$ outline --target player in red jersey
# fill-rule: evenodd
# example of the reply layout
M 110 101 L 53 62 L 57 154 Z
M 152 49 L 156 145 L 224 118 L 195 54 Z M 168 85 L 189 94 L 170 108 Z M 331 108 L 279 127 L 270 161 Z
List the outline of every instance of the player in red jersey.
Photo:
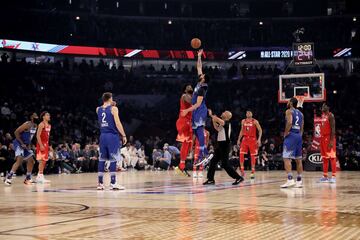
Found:
M 45 166 L 49 156 L 49 138 L 50 134 L 51 126 L 49 123 L 50 119 L 50 114 L 46 111 L 41 113 L 40 118 L 43 121 L 39 124 L 36 136 L 37 140 L 36 151 L 36 158 L 39 162 L 39 168 L 38 175 L 36 181 L 38 183 L 49 183 L 50 181 L 45 179 L 43 173 Z
M 325 102 L 322 106 L 322 120 L 320 134 L 321 132 L 321 140 L 320 144 L 321 154 L 323 162 L 323 176 L 320 180 L 320 182 L 325 182 L 336 183 L 336 147 L 335 124 L 335 118 L 329 107 Z M 328 176 L 328 171 L 329 159 L 331 164 L 332 176 L 329 180 Z
M 180 99 L 180 110 L 179 117 L 176 123 L 176 126 L 178 133 L 176 141 L 181 142 L 180 159 L 180 163 L 176 170 L 181 172 L 188 176 L 190 176 L 187 171 L 185 167 L 185 163 L 190 150 L 192 146 L 192 126 L 191 124 L 192 112 L 188 112 L 185 116 L 180 115 L 182 111 L 190 107 L 191 107 L 191 102 L 193 90 L 192 85 L 188 84 L 184 87 L 182 95 Z
M 251 169 L 252 167 L 251 175 L 251 179 L 255 179 L 255 170 L 256 156 L 258 153 L 258 147 L 261 145 L 262 129 L 258 121 L 255 118 L 254 120 L 252 111 L 248 110 L 246 113 L 246 119 L 243 119 L 241 123 L 241 130 L 239 134 L 238 141 L 238 145 L 240 145 L 240 164 L 241 176 L 244 176 L 244 156 L 250 149 L 251 161 Z M 257 136 L 257 130 L 258 132 L 258 139 Z

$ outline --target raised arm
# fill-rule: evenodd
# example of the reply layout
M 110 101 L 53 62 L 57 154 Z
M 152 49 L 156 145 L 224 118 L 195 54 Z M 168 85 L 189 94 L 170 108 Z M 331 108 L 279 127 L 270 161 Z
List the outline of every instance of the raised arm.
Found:
M 286 111 L 286 124 L 285 128 L 284 137 L 286 137 L 289 133 L 291 129 L 292 125 L 292 114 L 290 109 L 289 109 L 287 110 Z
M 239 133 L 237 144 L 240 145 L 241 143 L 241 139 L 243 136 L 243 128 L 244 120 L 242 120 L 241 125 L 241 129 Z
M 208 112 L 210 117 L 211 117 L 214 129 L 218 131 L 220 131 L 220 126 L 224 126 L 225 125 L 225 121 L 215 115 L 213 115 L 211 110 L 209 108 Z
M 203 53 L 203 49 L 200 49 L 198 52 L 197 67 L 197 69 L 198 75 L 202 75 L 203 74 L 202 69 L 202 62 L 201 58 Z
M 127 143 L 126 135 L 122 124 L 120 120 L 119 115 L 118 108 L 115 106 L 114 105 L 111 109 L 111 113 L 113 114 L 115 123 L 117 128 L 117 129 L 121 135 L 122 137 L 122 141 L 124 145 Z
M 255 125 L 258 131 L 258 141 L 257 139 L 258 143 L 259 148 L 261 145 L 262 131 L 262 130 L 261 126 L 257 120 L 255 121 Z

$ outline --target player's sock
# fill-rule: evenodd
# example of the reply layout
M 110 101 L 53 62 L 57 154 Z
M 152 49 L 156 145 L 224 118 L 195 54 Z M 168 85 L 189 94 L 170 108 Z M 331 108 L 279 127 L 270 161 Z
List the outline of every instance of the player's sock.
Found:
M 180 161 L 181 159 L 180 163 L 180 165 L 183 160 L 184 166 L 185 167 L 185 162 L 187 158 L 191 145 L 191 142 L 183 142 L 181 147 L 180 154 Z M 184 168 L 182 168 L 179 165 L 179 167 L 182 171 Z
M 252 168 L 251 173 L 254 174 L 255 172 L 256 157 L 255 155 L 251 155 L 251 166 Z
M 302 176 L 303 175 L 299 174 L 297 176 L 297 181 L 301 181 L 302 180 Z
M 333 177 L 337 176 L 336 175 L 336 158 L 331 158 L 330 160 L 331 162 L 332 176 Z
M 31 177 L 32 173 L 31 172 L 27 172 L 26 175 L 26 180 L 31 180 Z
M 323 158 L 323 174 L 324 178 L 325 178 L 329 177 L 326 175 L 328 175 L 328 171 L 329 159 L 327 158 Z
M 293 174 L 292 173 L 288 173 L 287 176 L 288 180 L 292 180 L 293 178 Z
M 12 178 L 14 174 L 13 170 L 12 172 L 11 170 L 7 175 L 7 179 L 12 179 Z
M 198 167 L 198 169 L 200 172 L 203 171 L 204 167 L 205 166 L 201 165 Z
M 105 161 L 99 161 L 98 166 L 98 182 L 101 184 L 103 184 L 103 178 L 105 167 Z
M 182 172 L 185 168 L 185 161 L 184 160 L 180 160 L 179 168 Z
M 111 184 L 115 184 L 116 182 L 116 161 L 112 161 L 111 163 L 110 161 L 110 170 L 111 180 Z
M 240 155 L 240 169 L 241 173 L 244 173 L 244 166 L 243 168 L 244 164 L 244 155 L 242 152 Z

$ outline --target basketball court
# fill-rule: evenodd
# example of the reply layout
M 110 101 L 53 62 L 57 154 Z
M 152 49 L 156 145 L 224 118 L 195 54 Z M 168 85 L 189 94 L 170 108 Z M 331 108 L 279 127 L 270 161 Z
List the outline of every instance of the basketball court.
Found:
M 356 172 L 339 172 L 336 184 L 317 184 L 321 172 L 305 172 L 304 177 L 304 189 L 280 189 L 279 187 L 286 179 L 283 171 L 258 172 L 254 183 L 247 179 L 238 186 L 232 186 L 231 181 L 223 170 L 216 173 L 216 186 L 202 186 L 203 179 L 194 180 L 177 175 L 173 172 L 132 172 L 118 173 L 119 181 L 127 188 L 123 191 L 96 191 L 96 174 L 64 175 L 52 175 L 47 177 L 53 182 L 47 185 L 24 185 L 20 177 L 15 180 L 13 186 L 0 188 L 0 239 L 177 239 L 333 239 L 360 239 L 360 188 L 353 183 L 359 182 L 360 178 Z

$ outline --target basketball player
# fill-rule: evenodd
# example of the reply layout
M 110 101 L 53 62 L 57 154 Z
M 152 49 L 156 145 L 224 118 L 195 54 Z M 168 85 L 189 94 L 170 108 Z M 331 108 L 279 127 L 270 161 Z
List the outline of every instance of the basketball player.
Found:
M 27 121 L 17 128 L 14 134 L 16 138 L 13 142 L 13 144 L 15 151 L 15 162 L 13 165 L 11 171 L 7 175 L 4 181 L 6 185 L 11 185 L 13 174 L 17 171 L 18 167 L 22 164 L 23 160 L 27 160 L 27 170 L 26 177 L 23 184 L 31 184 L 31 176 L 34 164 L 33 152 L 31 149 L 31 141 L 36 132 L 37 126 L 35 122 L 38 118 L 38 114 L 34 113 L 30 117 L 30 121 Z
M 323 163 L 323 176 L 320 180 L 320 182 L 325 183 L 329 182 L 332 183 L 336 183 L 336 147 L 335 124 L 335 118 L 329 107 L 325 102 L 322 106 L 322 114 L 321 131 L 320 129 L 321 137 L 320 146 Z M 331 164 L 332 176 L 329 180 L 328 176 L 328 171 L 329 159 Z
M 262 129 L 258 121 L 255 118 L 254 120 L 252 111 L 248 110 L 246 113 L 246 119 L 243 119 L 241 123 L 241 129 L 239 135 L 237 144 L 240 146 L 240 166 L 241 176 L 244 176 L 244 155 L 250 151 L 251 161 L 251 179 L 255 179 L 255 171 L 256 157 L 258 153 L 258 148 L 261 145 Z M 257 132 L 258 130 L 258 138 L 256 138 Z
M 193 112 L 192 115 L 192 128 L 197 140 L 199 141 L 199 161 L 196 166 L 202 165 L 200 164 L 206 165 L 210 161 L 213 156 L 212 154 L 209 155 L 205 144 L 204 127 L 205 129 L 206 120 L 208 112 L 206 105 L 206 95 L 208 88 L 208 83 L 210 79 L 208 75 L 202 72 L 202 63 L 201 58 L 203 53 L 202 49 L 198 51 L 197 70 L 199 78 L 198 82 L 194 90 L 192 98 L 192 106 L 182 111 L 182 117 L 186 116 L 189 112 Z
M 38 174 L 36 180 L 37 183 L 50 183 L 50 180 L 45 179 L 43 173 L 47 160 L 48 162 L 49 154 L 49 140 L 51 128 L 51 126 L 49 123 L 50 119 L 50 115 L 49 112 L 45 111 L 41 113 L 40 118 L 42 121 L 39 125 L 37 130 L 36 137 L 37 141 L 36 150 L 36 159 L 37 159 L 39 163 L 39 167 Z
M 294 97 L 289 100 L 287 105 L 288 109 L 286 111 L 286 123 L 284 135 L 283 152 L 284 164 L 287 175 L 287 182 L 280 187 L 283 188 L 288 188 L 292 187 L 301 188 L 303 187 L 302 176 L 303 169 L 302 164 L 302 138 L 304 125 L 303 118 L 303 114 L 299 110 L 295 108 L 298 104 L 298 100 Z M 296 160 L 297 170 L 298 175 L 295 183 L 294 179 L 293 179 L 291 162 L 294 158 Z
M 176 141 L 181 142 L 180 159 L 180 163 L 176 170 L 182 173 L 187 176 L 190 176 L 185 167 L 186 160 L 190 150 L 192 146 L 192 130 L 191 123 L 192 113 L 188 111 L 187 115 L 183 116 L 181 115 L 181 111 L 191 107 L 191 101 L 192 97 L 193 89 L 191 85 L 185 85 L 184 90 L 183 88 L 183 93 L 180 99 L 180 110 L 179 117 L 176 123 L 176 126 L 178 133 Z
M 100 152 L 98 170 L 98 183 L 97 190 L 105 190 L 103 179 L 105 168 L 105 161 L 110 161 L 110 171 L 111 179 L 110 190 L 124 190 L 125 188 L 117 184 L 116 179 L 116 167 L 117 161 L 121 159 L 120 151 L 122 144 L 126 145 L 127 141 L 125 132 L 122 124 L 119 117 L 119 113 L 115 103 L 110 92 L 105 92 L 102 96 L 103 105 L 97 108 L 96 112 L 98 116 L 98 120 L 100 127 L 100 137 L 99 144 Z
M 244 180 L 234 169 L 233 167 L 229 165 L 229 155 L 231 147 L 231 143 L 230 139 L 231 135 L 231 125 L 230 120 L 232 116 L 231 112 L 227 111 L 222 113 L 220 118 L 215 115 L 213 115 L 211 110 L 209 110 L 209 115 L 212 119 L 213 127 L 218 132 L 217 137 L 217 145 L 215 151 L 214 158 L 210 162 L 209 169 L 207 175 L 207 181 L 204 182 L 203 185 L 214 185 L 215 183 L 214 177 L 217 164 L 220 160 L 222 166 L 230 177 L 236 180 L 232 185 L 237 185 Z

